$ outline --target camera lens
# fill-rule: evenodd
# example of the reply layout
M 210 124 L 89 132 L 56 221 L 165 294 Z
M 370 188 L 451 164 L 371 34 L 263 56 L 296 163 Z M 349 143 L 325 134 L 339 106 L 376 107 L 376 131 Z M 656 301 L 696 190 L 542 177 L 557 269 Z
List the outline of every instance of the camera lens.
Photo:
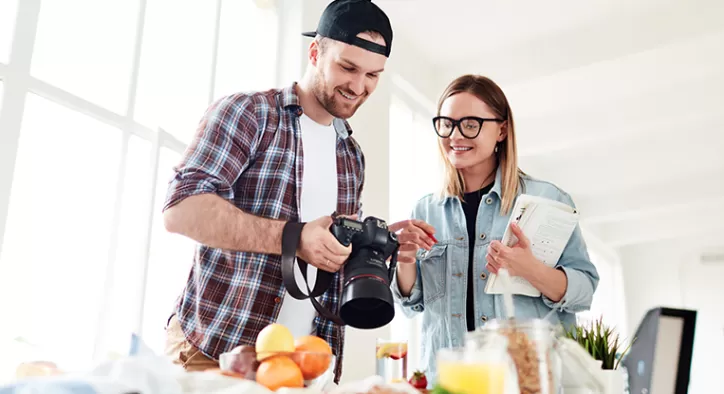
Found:
M 347 325 L 361 329 L 379 328 L 389 323 L 394 317 L 394 302 L 390 288 L 387 269 L 386 265 L 379 252 L 368 248 L 363 248 L 356 254 L 350 257 L 345 267 L 345 282 L 342 294 L 340 316 Z

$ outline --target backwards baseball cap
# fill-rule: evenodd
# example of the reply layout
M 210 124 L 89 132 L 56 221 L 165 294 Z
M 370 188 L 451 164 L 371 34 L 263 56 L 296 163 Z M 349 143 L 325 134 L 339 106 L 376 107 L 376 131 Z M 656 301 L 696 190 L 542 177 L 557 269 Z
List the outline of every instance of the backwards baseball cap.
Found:
M 326 7 L 321 17 L 316 31 L 303 33 L 304 36 L 311 37 L 318 35 L 356 46 L 389 57 L 391 48 L 393 33 L 388 17 L 380 8 L 369 0 L 335 0 Z M 358 34 L 367 31 L 375 31 L 381 34 L 386 44 L 385 46 L 357 37 Z

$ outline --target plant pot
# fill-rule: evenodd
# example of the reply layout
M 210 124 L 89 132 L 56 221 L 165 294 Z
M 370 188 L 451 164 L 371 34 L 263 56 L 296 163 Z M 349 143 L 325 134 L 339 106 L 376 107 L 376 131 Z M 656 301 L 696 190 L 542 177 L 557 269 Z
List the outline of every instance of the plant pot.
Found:
M 623 394 L 625 389 L 623 372 L 621 369 L 611 370 L 603 370 L 603 368 L 600 372 L 603 379 L 605 383 L 605 394 Z

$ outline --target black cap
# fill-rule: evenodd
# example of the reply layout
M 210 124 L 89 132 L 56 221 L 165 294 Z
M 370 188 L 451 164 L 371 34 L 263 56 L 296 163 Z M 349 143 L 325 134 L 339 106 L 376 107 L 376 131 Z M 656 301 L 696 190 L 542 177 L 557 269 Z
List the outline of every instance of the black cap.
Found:
M 380 8 L 369 0 L 335 0 L 327 6 L 321 17 L 316 31 L 303 33 L 304 36 L 314 37 L 318 35 L 360 47 L 369 51 L 389 57 L 391 48 L 393 33 L 388 17 Z M 375 31 L 381 34 L 385 41 L 385 46 L 357 37 L 358 34 L 367 31 Z

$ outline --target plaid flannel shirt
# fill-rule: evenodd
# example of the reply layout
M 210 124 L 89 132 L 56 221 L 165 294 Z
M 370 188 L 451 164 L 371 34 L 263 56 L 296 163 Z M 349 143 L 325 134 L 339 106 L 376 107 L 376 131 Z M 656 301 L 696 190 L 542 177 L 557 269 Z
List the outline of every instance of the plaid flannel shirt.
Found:
M 192 194 L 215 193 L 251 215 L 298 222 L 302 183 L 303 159 L 299 121 L 302 111 L 294 85 L 286 88 L 246 94 L 234 94 L 216 101 L 206 110 L 194 139 L 186 151 L 169 184 L 164 211 Z M 198 244 L 189 277 L 176 305 L 175 313 L 189 342 L 213 359 L 239 345 L 252 345 L 261 329 L 276 321 L 285 292 L 281 272 L 280 256 L 217 249 Z M 364 174 L 364 156 L 358 144 L 351 136 L 352 130 L 346 121 L 334 119 L 337 132 L 338 213 L 348 215 L 359 213 Z M 330 344 L 337 359 L 334 381 L 340 381 L 344 336 L 344 328 L 318 316 L 314 320 L 316 333 Z M 343 275 L 339 270 L 332 285 L 321 297 L 321 303 L 338 314 Z

